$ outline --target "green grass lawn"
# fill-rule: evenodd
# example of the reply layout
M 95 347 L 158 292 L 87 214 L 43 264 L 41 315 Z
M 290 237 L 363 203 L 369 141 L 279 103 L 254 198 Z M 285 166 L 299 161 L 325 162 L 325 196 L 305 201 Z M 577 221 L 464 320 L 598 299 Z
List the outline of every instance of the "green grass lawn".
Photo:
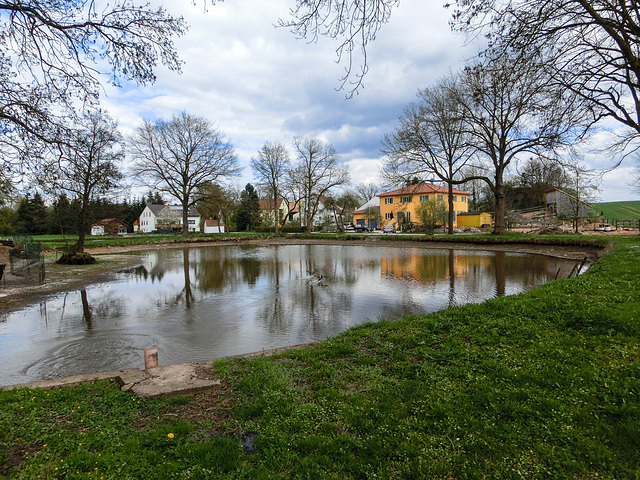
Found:
M 215 394 L 155 400 L 141 399 L 105 383 L 52 391 L 24 389 L 0 393 L 0 476 L 19 479 L 268 479 L 484 479 L 639 479 L 640 470 L 640 236 L 616 237 L 617 244 L 583 276 L 549 283 L 530 292 L 431 314 L 360 326 L 314 346 L 266 358 L 215 361 L 213 367 L 224 383 Z M 242 432 L 254 432 L 255 452 L 244 451 L 241 445 Z
M 93 236 L 87 235 L 85 241 L 85 248 L 89 249 L 110 246 L 115 247 L 122 246 L 170 243 L 178 243 L 185 242 L 185 238 L 178 234 L 134 234 L 136 235 L 117 236 Z M 34 241 L 40 242 L 45 250 L 49 250 L 71 246 L 78 240 L 76 235 L 37 235 L 32 237 Z M 237 232 L 239 233 L 219 234 L 191 234 L 186 240 L 194 243 L 218 240 L 228 238 L 263 238 L 273 235 L 251 232 Z
M 623 219 L 636 219 L 640 218 L 640 200 L 638 201 L 613 202 L 593 204 L 593 211 L 596 215 L 600 215 L 608 220 Z

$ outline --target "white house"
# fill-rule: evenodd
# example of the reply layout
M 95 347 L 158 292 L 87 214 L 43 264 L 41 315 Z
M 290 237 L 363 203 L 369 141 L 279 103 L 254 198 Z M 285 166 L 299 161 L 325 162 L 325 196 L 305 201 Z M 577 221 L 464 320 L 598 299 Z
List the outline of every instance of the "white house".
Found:
M 225 233 L 225 226 L 222 220 L 204 220 L 204 234 L 217 233 Z
M 94 236 L 110 235 L 115 234 L 121 235 L 127 233 L 127 225 L 123 222 L 114 218 L 107 218 L 99 221 L 91 225 L 91 235 Z
M 139 232 L 148 233 L 155 231 L 159 228 L 173 229 L 177 230 L 182 228 L 182 205 L 147 205 L 138 219 L 136 226 Z M 200 215 L 194 207 L 190 207 L 188 211 L 188 232 L 197 232 L 200 228 Z

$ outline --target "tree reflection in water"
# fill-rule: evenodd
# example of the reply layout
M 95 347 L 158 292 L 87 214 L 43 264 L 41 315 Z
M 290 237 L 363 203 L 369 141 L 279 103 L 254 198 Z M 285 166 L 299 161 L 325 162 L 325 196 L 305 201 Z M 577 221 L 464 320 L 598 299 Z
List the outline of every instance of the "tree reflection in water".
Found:
M 201 360 L 320 340 L 367 321 L 429 312 L 527 290 L 554 278 L 566 276 L 575 265 L 574 261 L 536 255 L 500 252 L 402 247 L 375 247 L 351 245 L 297 245 L 245 247 L 223 246 L 155 250 L 143 253 L 143 266 L 121 272 L 114 281 L 87 287 L 79 292 L 65 292 L 26 309 L 5 315 L 0 328 L 0 379 L 6 378 L 6 384 L 41 378 L 53 362 L 58 376 L 137 366 L 135 362 L 145 348 L 156 346 L 167 363 Z M 311 272 L 324 276 L 322 282 L 309 282 Z M 20 356 L 8 354 L 19 346 Z

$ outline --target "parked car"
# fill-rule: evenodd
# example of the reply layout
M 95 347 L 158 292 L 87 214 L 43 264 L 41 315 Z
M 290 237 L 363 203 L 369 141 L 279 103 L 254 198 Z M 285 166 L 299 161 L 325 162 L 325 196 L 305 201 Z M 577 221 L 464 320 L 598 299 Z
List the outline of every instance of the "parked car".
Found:
M 603 232 L 611 232 L 612 230 L 611 225 L 607 224 L 599 224 L 598 231 Z
M 348 231 L 355 231 L 356 229 L 356 228 L 353 224 L 349 224 L 345 226 L 345 230 Z
M 390 224 L 389 225 L 385 225 L 383 228 L 383 233 L 396 233 L 396 229 L 394 225 Z
M 356 224 L 355 226 L 355 230 L 359 232 L 370 232 L 371 230 L 370 228 L 365 225 L 361 224 Z

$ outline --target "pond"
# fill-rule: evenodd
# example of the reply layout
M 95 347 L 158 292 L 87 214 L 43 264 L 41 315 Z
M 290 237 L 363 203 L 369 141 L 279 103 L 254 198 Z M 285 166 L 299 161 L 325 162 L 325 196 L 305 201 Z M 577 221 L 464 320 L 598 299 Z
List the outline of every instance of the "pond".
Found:
M 356 325 L 381 318 L 394 319 L 413 313 L 428 313 L 501 295 L 511 295 L 531 289 L 557 277 L 568 276 L 576 261 L 535 254 L 409 247 L 322 245 L 286 245 L 282 246 L 217 246 L 155 250 L 142 253 L 142 266 L 119 272 L 112 281 L 90 285 L 80 291 L 63 292 L 21 310 L 0 315 L 0 385 L 126 368 L 144 368 L 143 351 L 147 348 L 158 347 L 159 365 L 204 360 L 322 340 Z

